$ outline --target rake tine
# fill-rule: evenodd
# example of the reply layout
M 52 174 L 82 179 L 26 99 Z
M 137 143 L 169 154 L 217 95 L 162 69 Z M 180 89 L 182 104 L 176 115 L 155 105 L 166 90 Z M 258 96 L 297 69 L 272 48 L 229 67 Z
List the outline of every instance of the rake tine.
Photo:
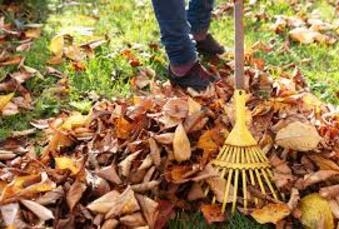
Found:
M 222 207 L 222 211 L 224 214 L 225 209 L 229 194 L 230 187 L 233 173 L 233 169 L 229 169 L 231 170 L 229 171 L 226 185 L 225 190 L 223 201 Z M 233 153 L 231 162 L 233 163 L 236 155 Z
M 246 170 L 242 170 L 242 178 L 243 190 L 244 206 L 245 211 L 247 211 L 247 183 L 246 174 Z M 241 155 L 242 157 L 242 161 L 245 163 L 247 163 L 247 160 L 245 156 L 246 154 L 244 150 L 243 150 Z
M 266 183 L 270 190 L 272 194 L 275 199 L 278 199 L 277 196 L 276 192 L 275 192 L 271 182 L 267 175 L 266 171 L 264 171 L 269 169 L 262 169 L 260 170 L 266 182 Z M 261 155 L 262 157 L 262 153 L 257 149 L 253 149 L 253 151 L 251 152 L 253 152 L 255 157 L 260 158 Z
M 232 213 L 236 212 L 235 211 L 237 199 L 238 185 L 239 173 L 239 169 L 237 169 L 235 170 L 234 183 L 234 191 L 233 196 L 232 209 Z M 242 150 L 242 148 L 236 148 L 235 155 L 236 153 L 236 163 L 239 163 L 240 157 Z

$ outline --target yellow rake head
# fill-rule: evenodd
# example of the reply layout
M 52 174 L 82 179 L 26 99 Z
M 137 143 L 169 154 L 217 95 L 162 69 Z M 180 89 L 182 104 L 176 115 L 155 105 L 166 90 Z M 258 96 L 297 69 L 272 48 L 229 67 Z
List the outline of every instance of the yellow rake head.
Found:
M 212 165 L 216 168 L 221 177 L 226 179 L 226 183 L 224 191 L 224 197 L 222 203 L 222 211 L 224 212 L 228 201 L 231 197 L 232 203 L 232 213 L 234 213 L 236 208 L 236 204 L 238 200 L 238 193 L 241 189 L 243 207 L 246 212 L 248 205 L 252 200 L 249 193 L 248 188 L 249 185 L 258 187 L 262 194 L 272 196 L 273 198 L 278 200 L 277 194 L 271 182 L 272 177 L 272 173 L 270 169 L 270 164 L 267 158 L 258 146 L 256 141 L 251 134 L 246 125 L 246 111 L 245 107 L 246 99 L 246 95 L 245 91 L 240 89 L 235 91 L 235 99 L 236 119 L 235 126 L 227 138 L 224 145 L 216 159 L 212 161 Z M 258 199 L 254 198 L 253 199 L 254 204 L 258 204 Z M 213 197 L 213 202 L 216 200 Z

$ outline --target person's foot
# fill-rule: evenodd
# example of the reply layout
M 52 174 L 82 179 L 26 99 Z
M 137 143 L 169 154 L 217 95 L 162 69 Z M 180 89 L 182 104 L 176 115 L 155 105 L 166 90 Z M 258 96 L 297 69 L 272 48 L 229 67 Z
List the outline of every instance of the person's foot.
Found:
M 168 69 L 169 75 L 169 80 L 170 80 L 172 84 L 177 85 L 184 88 L 190 87 L 196 90 L 200 91 L 206 89 L 209 84 L 215 80 L 214 76 L 210 73 L 197 61 L 189 71 L 185 74 L 181 76 L 176 75 L 171 68 L 171 66 L 170 65 Z
M 208 33 L 205 38 L 206 39 L 200 40 L 196 40 L 196 47 L 199 53 L 203 54 L 212 55 L 223 54 L 225 51 L 224 47 L 217 42 L 213 37 L 212 35 Z

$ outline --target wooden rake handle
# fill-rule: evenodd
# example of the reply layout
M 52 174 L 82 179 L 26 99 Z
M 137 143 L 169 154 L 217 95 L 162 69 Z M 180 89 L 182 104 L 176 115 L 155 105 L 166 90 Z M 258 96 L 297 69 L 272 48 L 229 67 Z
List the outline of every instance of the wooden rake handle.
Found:
M 245 89 L 244 68 L 244 34 L 243 15 L 244 1 L 242 0 L 234 0 L 234 18 L 235 24 L 234 22 L 235 34 L 235 85 L 236 89 Z

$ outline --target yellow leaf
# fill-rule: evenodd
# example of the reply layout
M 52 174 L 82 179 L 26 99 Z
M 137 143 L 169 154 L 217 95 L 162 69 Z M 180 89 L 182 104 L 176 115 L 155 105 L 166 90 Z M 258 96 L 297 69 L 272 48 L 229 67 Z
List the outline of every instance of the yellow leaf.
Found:
M 79 113 L 75 113 L 67 118 L 64 122 L 61 127 L 64 130 L 72 130 L 74 128 L 84 126 L 90 123 L 90 117 L 88 116 L 83 115 Z
M 290 214 L 290 210 L 287 204 L 279 203 L 274 204 L 272 203 L 267 204 L 267 205 L 260 209 L 255 209 L 251 214 L 251 215 L 257 222 L 261 224 L 272 223 L 276 224 L 279 221 L 283 219 L 289 215 Z
M 77 163 L 71 158 L 65 157 L 56 157 L 54 158 L 56 165 L 56 167 L 59 169 L 69 169 L 73 174 L 77 174 L 81 168 L 77 167 Z
M 0 95 L 0 111 L 2 111 L 2 110 L 10 101 L 13 97 L 14 95 L 14 93 L 9 93 L 11 94 L 4 95 Z
M 62 56 L 63 52 L 64 44 L 64 36 L 62 35 L 58 35 L 54 37 L 53 37 L 50 44 L 49 48 L 52 53 L 56 56 Z
M 327 200 L 322 197 L 317 193 L 313 193 L 308 195 L 301 199 L 300 204 L 300 209 L 302 213 L 301 217 L 301 221 L 303 225 L 304 225 L 306 229 L 316 229 L 320 228 L 329 229 L 333 229 L 334 227 L 333 217 L 330 206 Z
M 190 142 L 187 136 L 184 128 L 182 124 L 179 124 L 176 129 L 175 132 L 173 142 L 173 150 L 175 160 L 179 161 L 184 161 L 190 159 L 191 155 L 191 149 Z
M 285 148 L 286 148 L 299 151 L 307 151 L 314 150 L 317 146 L 321 139 L 315 127 L 309 124 L 302 123 L 298 121 L 291 123 L 284 128 L 278 131 L 277 135 L 275 140 L 277 144 Z

